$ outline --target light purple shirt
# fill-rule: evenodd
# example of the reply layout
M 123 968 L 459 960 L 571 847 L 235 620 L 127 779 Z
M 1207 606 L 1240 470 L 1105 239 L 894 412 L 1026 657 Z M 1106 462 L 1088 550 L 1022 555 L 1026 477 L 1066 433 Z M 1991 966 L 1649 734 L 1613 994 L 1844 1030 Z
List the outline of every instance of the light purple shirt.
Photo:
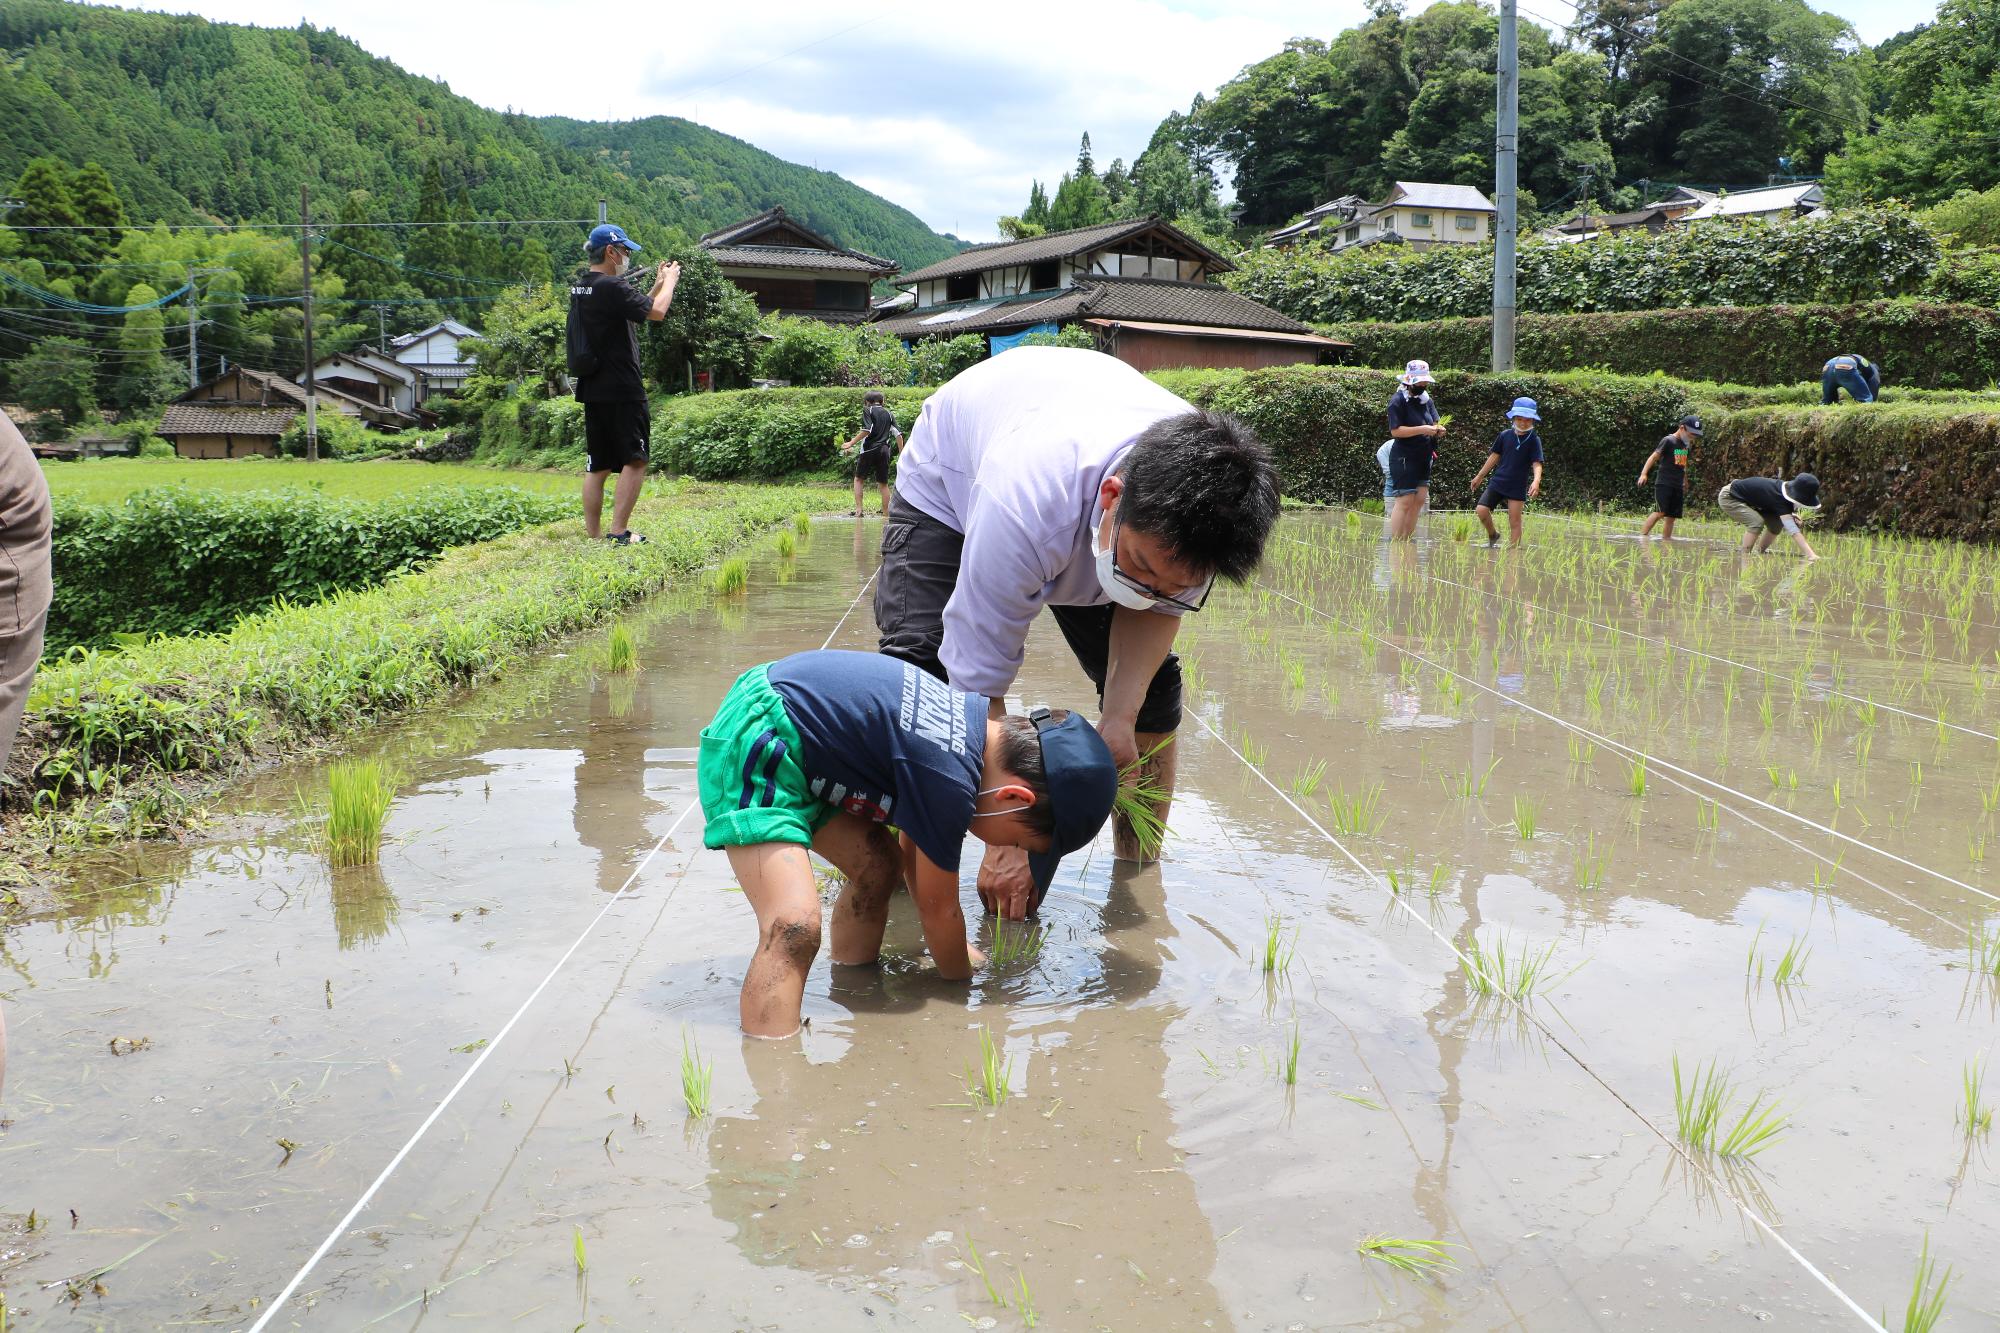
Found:
M 1192 406 L 1113 357 L 1080 349 L 1016 347 L 966 370 L 926 401 L 899 464 L 897 492 L 907 502 L 965 536 L 957 586 L 944 610 L 940 659 L 954 688 L 993 698 L 1003 697 L 1020 669 L 1028 628 L 1043 605 L 1086 606 L 1109 602 L 1095 575 L 1094 539 L 1101 512 L 1097 494 L 1141 432 L 1156 422 L 1192 411 Z

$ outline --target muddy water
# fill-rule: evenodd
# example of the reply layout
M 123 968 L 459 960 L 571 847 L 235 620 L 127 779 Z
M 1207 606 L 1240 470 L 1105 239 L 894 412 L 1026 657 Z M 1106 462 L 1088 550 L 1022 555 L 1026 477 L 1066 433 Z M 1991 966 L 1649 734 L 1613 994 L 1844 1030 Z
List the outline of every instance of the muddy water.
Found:
M 1582 529 L 1510 556 L 1441 542 L 1391 556 L 1337 514 L 1294 517 L 1261 586 L 1219 597 L 1190 627 L 1198 678 L 1169 860 L 1147 871 L 1077 858 L 1051 895 L 1041 956 L 958 989 L 930 979 L 905 909 L 879 971 L 819 968 L 807 992 L 811 1031 L 788 1043 L 747 1043 L 734 1033 L 735 993 L 754 933 L 747 907 L 690 819 L 642 866 L 693 799 L 693 735 L 742 665 L 824 641 L 871 569 L 874 531 L 825 522 L 792 566 L 760 557 L 744 604 L 668 598 L 637 619 L 644 673 L 606 679 L 585 645 L 443 715 L 362 740 L 406 774 L 380 871 L 329 877 L 288 813 L 311 770 L 281 772 L 243 793 L 222 836 L 193 850 L 107 861 L 71 913 L 8 924 L 0 938 L 14 1043 L 0 1144 L 0 1274 L 15 1327 L 248 1327 L 620 885 L 633 884 L 306 1281 L 278 1327 L 943 1328 L 1025 1324 L 981 1279 L 1053 1328 L 1634 1328 L 1863 1326 L 1800 1258 L 1871 1311 L 1903 1308 L 1921 1239 L 1957 1271 L 1946 1326 L 1976 1326 L 2000 1305 L 1999 1225 L 1986 1146 L 1953 1123 L 1963 1065 L 1994 1046 L 1995 993 L 1966 969 L 1965 929 L 1993 907 L 1977 839 L 1995 743 L 1859 704 L 1923 673 L 1912 616 L 1893 638 L 1850 586 L 1786 587 L 1787 565 L 1740 568 L 1716 547 L 1643 554 Z M 1779 1095 L 1790 1129 L 1749 1166 L 1671 1151 L 1674 1055 Z M 1944 635 L 1930 673 L 1896 706 L 1993 733 L 1979 650 Z M 1474 992 L 1452 946 L 1552 950 L 1554 984 L 1522 1008 Z M 1369 1234 L 1449 1241 L 1455 1272 L 1420 1283 L 1354 1253 Z M 1056 636 L 1039 629 L 1020 696 L 1062 705 L 1086 700 Z M 964 1085 L 984 1025 L 1011 1061 L 1010 1100 L 977 1107 Z M 714 1116 L 689 1125 L 679 1099 L 684 1043 L 714 1062 Z M 1811 949 L 1802 985 L 1774 985 L 1774 962 L 1794 937 Z M 1255 962 L 1274 917 L 1291 962 L 1268 977 Z M 1367 800 L 1377 805 L 1340 833 L 1329 796 Z M 865 600 L 835 643 L 873 643 Z M 1621 742 L 1654 760 L 1639 796 Z M 1738 1202 L 1772 1222 L 1799 1257 L 1757 1232 Z M 1658 579 L 1628 596 L 1624 561 Z

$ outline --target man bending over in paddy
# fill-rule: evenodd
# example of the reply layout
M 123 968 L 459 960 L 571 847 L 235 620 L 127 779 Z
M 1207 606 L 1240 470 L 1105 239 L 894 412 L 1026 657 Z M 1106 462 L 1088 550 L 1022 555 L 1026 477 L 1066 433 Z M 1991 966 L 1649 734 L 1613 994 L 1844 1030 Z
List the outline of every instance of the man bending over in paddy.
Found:
M 871 653 L 817 650 L 754 667 L 739 677 L 701 737 L 698 776 L 707 848 L 724 848 L 756 916 L 759 936 L 740 998 L 741 1025 L 751 1035 L 782 1038 L 800 1027 L 804 983 L 821 943 L 821 906 L 808 848 L 833 864 L 847 879 L 832 911 L 832 961 L 865 966 L 878 961 L 892 892 L 906 882 L 916 902 L 928 948 L 942 978 L 964 981 L 983 958 L 970 946 L 959 898 L 960 849 L 968 832 L 990 846 L 1025 849 L 1037 887 L 1045 891 L 1062 856 L 1089 844 L 1111 814 L 1118 771 L 1101 736 L 1079 714 L 1046 710 L 989 720 L 987 699 L 952 688 L 913 664 Z M 900 847 L 885 825 L 900 829 Z

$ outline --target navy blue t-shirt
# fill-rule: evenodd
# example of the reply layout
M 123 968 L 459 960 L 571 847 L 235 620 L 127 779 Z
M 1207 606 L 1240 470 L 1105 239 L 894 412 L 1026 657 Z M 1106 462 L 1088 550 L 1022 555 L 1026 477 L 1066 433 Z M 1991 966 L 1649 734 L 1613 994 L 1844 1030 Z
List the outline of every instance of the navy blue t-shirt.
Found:
M 1392 437 L 1393 446 L 1390 452 L 1390 481 L 1393 488 L 1401 490 L 1428 484 L 1436 441 L 1430 436 L 1399 438 Z M 1399 427 L 1438 424 L 1440 418 L 1435 399 L 1427 393 L 1422 399 L 1414 398 L 1405 387 L 1399 387 L 1389 402 L 1387 413 L 1388 425 L 1392 431 Z
M 1532 464 L 1543 461 L 1543 451 L 1538 431 L 1531 430 L 1525 435 L 1519 435 L 1509 426 L 1501 431 L 1492 443 L 1491 452 L 1500 458 L 1490 475 L 1490 484 L 1501 495 L 1511 499 L 1525 499 L 1533 477 Z
M 799 762 L 814 796 L 861 818 L 896 825 L 940 869 L 956 873 L 983 769 L 988 701 L 954 689 L 911 664 L 875 653 L 832 650 L 800 653 L 770 664 L 766 675 L 799 732 L 802 748 Z

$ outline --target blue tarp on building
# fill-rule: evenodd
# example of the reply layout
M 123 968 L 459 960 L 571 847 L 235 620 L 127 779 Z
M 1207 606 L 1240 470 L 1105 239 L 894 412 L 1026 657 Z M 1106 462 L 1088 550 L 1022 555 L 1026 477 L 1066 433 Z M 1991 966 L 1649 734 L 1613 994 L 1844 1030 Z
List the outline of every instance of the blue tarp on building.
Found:
M 1020 344 L 1022 340 L 1032 334 L 1043 333 L 1052 335 L 1059 332 L 1059 326 L 1053 322 L 1044 322 L 1003 335 L 994 335 L 989 338 L 990 354 L 997 355 Z

